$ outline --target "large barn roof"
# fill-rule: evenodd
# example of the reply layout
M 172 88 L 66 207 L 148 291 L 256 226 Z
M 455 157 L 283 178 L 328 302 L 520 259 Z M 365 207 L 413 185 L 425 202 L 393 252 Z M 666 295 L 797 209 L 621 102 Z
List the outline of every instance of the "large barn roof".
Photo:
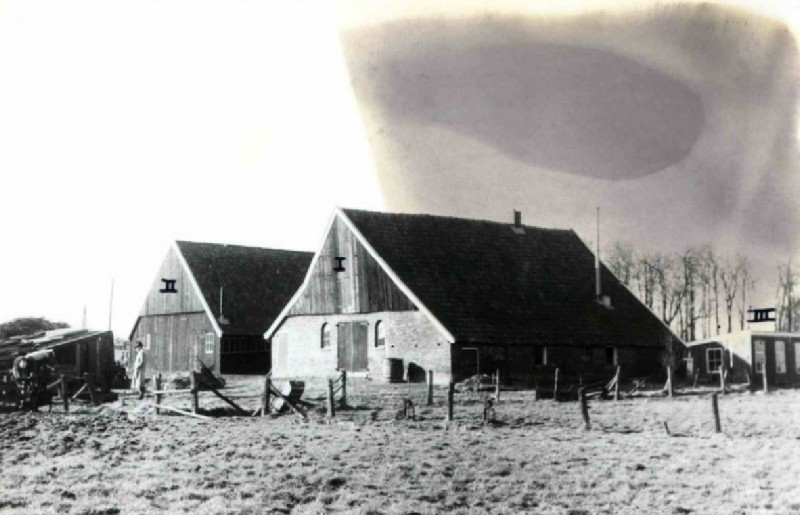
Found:
M 602 294 L 610 297 L 612 309 L 607 308 L 596 301 L 594 255 L 572 230 L 559 230 L 522 226 L 522 231 L 504 223 L 427 215 L 393 214 L 343 209 L 342 213 L 386 264 L 434 317 L 460 342 L 497 342 L 551 345 L 661 345 L 667 327 L 603 266 L 601 276 Z
M 227 323 L 220 323 L 219 327 L 224 334 L 236 335 L 263 334 L 278 315 L 302 282 L 313 255 L 307 252 L 271 249 L 233 245 L 177 241 L 177 245 L 215 320 L 220 322 L 220 287 L 223 288 L 222 314 Z

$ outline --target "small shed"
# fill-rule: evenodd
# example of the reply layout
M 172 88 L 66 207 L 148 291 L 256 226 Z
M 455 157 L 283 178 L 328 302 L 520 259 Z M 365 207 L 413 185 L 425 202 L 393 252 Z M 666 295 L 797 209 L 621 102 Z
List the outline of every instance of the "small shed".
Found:
M 690 378 L 696 377 L 699 382 L 718 382 L 721 369 L 728 370 L 728 377 L 734 381 L 750 381 L 760 385 L 766 372 L 768 384 L 774 386 L 788 386 L 800 384 L 800 333 L 790 333 L 746 330 L 717 336 L 687 344 L 688 351 L 685 359 L 687 374 Z
M 96 331 L 84 329 L 67 329 L 58 329 L 32 335 L 16 337 L 0 344 L 0 369 L 6 370 L 10 369 L 16 356 L 21 352 L 26 354 L 35 351 L 49 349 L 54 351 L 57 363 L 57 372 L 68 376 L 82 377 L 85 372 L 93 376 L 96 384 L 104 386 L 108 385 L 113 374 L 114 354 L 113 333 L 109 331 Z

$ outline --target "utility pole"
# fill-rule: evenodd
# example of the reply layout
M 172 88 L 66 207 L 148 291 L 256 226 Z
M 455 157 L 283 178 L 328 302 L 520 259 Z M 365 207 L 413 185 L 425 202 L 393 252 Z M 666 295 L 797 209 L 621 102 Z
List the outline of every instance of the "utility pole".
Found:
M 600 263 L 600 209 L 598 205 L 597 209 L 596 226 L 596 252 L 595 256 L 596 288 L 596 298 L 600 301 L 601 295 Z
M 112 325 L 112 311 L 113 307 L 114 285 L 114 280 L 112 277 L 110 296 L 109 309 L 108 330 L 111 331 Z

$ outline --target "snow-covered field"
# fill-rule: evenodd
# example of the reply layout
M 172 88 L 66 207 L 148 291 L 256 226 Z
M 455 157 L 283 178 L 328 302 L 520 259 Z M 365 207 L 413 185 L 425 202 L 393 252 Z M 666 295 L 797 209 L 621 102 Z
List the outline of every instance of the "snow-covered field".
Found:
M 113 514 L 118 513 L 358 513 L 363 514 L 406 513 L 665 514 L 800 513 L 800 390 L 782 390 L 765 395 L 740 392 L 719 397 L 723 433 L 715 435 L 709 391 L 697 390 L 672 400 L 653 396 L 590 403 L 592 430 L 584 430 L 577 402 L 535 401 L 531 392 L 504 392 L 496 408 L 497 424 L 483 425 L 481 395 L 456 394 L 455 422 L 445 424 L 444 390 L 437 390 L 435 406 L 423 407 L 424 386 L 412 385 L 417 421 L 395 419 L 407 386 L 374 386 L 362 381 L 350 384 L 349 401 L 357 408 L 339 411 L 334 421 L 327 421 L 319 392 L 309 391 L 303 398 L 315 402 L 307 423 L 290 414 L 273 417 L 220 417 L 204 421 L 176 415 L 158 415 L 134 400 L 96 407 L 74 406 L 67 415 L 59 408 L 37 414 L 0 413 L 0 512 L 14 514 L 47 513 Z M 258 392 L 258 381 L 238 380 L 226 393 Z M 164 401 L 176 407 L 189 407 L 188 395 Z M 222 406 L 203 393 L 200 407 Z M 242 400 L 241 404 L 255 409 L 258 399 Z

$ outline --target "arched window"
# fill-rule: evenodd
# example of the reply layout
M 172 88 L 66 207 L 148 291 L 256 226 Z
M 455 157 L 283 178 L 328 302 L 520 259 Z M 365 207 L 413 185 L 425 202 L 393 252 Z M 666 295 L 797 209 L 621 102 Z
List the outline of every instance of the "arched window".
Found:
M 325 349 L 330 347 L 330 327 L 328 323 L 323 323 L 321 330 L 321 348 Z
M 377 321 L 375 328 L 375 348 L 381 348 L 385 347 L 385 334 L 384 323 L 381 321 Z

